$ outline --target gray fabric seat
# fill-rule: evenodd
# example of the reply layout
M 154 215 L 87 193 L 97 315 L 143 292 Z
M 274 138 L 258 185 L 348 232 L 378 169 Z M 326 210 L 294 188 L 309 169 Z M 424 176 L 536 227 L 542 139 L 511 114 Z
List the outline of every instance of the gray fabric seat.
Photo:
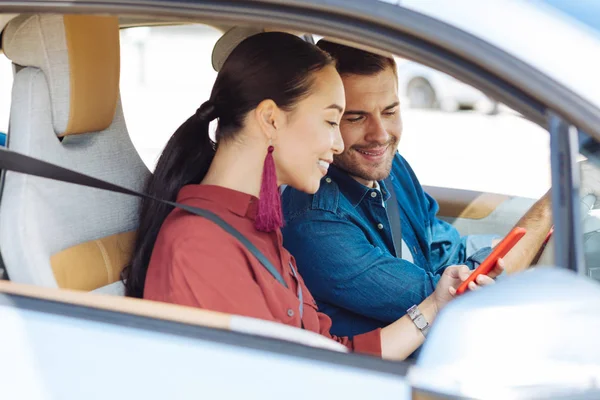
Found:
M 3 48 L 7 57 L 23 68 L 15 75 L 11 102 L 9 149 L 94 176 L 132 189 L 141 190 L 149 173 L 129 138 L 119 98 L 119 26 L 116 18 L 78 15 L 22 15 L 10 21 L 3 33 Z M 130 250 L 123 243 L 130 246 L 137 224 L 138 199 L 132 197 L 15 173 L 7 172 L 0 207 L 0 243 L 2 254 L 10 280 L 21 283 L 84 290 L 100 289 L 105 292 L 120 293 L 118 274 Z M 53 256 L 68 249 L 76 249 L 57 261 L 56 266 Z M 116 236 L 118 240 L 103 241 Z

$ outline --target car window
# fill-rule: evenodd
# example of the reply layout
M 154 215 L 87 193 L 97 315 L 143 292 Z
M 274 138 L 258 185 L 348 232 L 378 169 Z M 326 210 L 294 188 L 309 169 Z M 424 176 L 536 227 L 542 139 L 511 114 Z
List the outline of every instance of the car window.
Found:
M 592 191 L 598 192 L 600 189 L 600 155 L 597 141 L 580 131 L 579 137 L 582 147 L 580 151 L 579 160 L 583 160 L 586 164 L 582 164 L 580 169 L 581 179 L 580 208 L 581 212 L 584 256 L 585 270 L 586 275 L 596 280 L 600 280 L 600 198 L 594 194 L 588 194 Z
M 211 50 L 222 32 L 209 26 L 195 24 L 191 25 L 145 27 L 121 29 L 121 95 L 127 127 L 133 143 L 146 165 L 153 170 L 158 157 L 172 134 L 209 96 L 216 74 L 211 65 Z
M 544 194 L 550 186 L 549 134 L 546 130 L 524 118 L 513 110 L 495 101 L 476 89 L 448 75 L 415 62 L 397 58 L 400 97 L 404 127 L 399 149 L 401 154 L 409 161 L 422 185 L 496 193 L 529 198 L 537 198 Z

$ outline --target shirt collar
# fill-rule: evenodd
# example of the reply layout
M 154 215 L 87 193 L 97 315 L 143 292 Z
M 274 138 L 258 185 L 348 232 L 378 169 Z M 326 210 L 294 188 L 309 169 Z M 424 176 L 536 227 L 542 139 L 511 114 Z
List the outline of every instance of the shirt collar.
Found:
M 354 208 L 358 206 L 368 193 L 377 189 L 370 188 L 360 183 L 353 178 L 346 172 L 340 169 L 334 165 L 330 165 L 328 172 L 328 176 L 332 178 L 337 184 L 341 191 L 350 201 Z M 378 181 L 384 202 L 388 200 L 390 196 L 389 192 L 384 182 L 385 181 Z
M 257 198 L 251 195 L 231 189 L 215 185 L 191 184 L 183 187 L 180 191 L 177 197 L 177 202 L 186 204 L 190 204 L 190 200 L 196 199 L 200 199 L 212 202 L 227 209 L 236 215 L 254 220 L 256 215 L 257 207 Z

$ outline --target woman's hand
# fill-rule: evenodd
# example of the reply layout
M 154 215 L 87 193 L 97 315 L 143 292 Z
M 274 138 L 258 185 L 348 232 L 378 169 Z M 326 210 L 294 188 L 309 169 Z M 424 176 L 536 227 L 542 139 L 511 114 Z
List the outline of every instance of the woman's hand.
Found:
M 381 331 L 382 358 L 396 360 L 402 360 L 409 356 L 419 346 L 423 343 L 424 339 L 423 335 L 412 321 L 408 315 L 405 315 L 395 322 L 385 327 Z M 462 265 L 460 266 L 450 266 L 446 268 L 434 292 L 418 305 L 419 309 L 424 317 L 430 324 L 434 322 L 438 312 L 442 308 L 455 296 L 457 287 L 469 277 L 472 272 L 467 266 Z M 494 283 L 493 279 L 486 275 L 479 275 L 475 282 L 469 284 L 469 290 L 476 290 L 483 286 Z M 504 266 L 502 259 L 499 259 L 498 266 L 493 272 L 500 274 Z
M 450 266 L 446 268 L 440 280 L 437 285 L 433 295 L 434 300 L 438 311 L 442 309 L 445 305 L 455 297 L 458 286 L 470 276 L 473 271 L 464 265 L 459 265 L 457 266 Z M 469 283 L 468 288 L 470 290 L 477 290 L 482 286 L 486 286 L 494 283 L 494 281 L 489 275 L 479 275 L 474 282 Z M 490 274 L 492 276 L 498 276 L 504 269 L 504 261 L 499 259 L 495 268 Z

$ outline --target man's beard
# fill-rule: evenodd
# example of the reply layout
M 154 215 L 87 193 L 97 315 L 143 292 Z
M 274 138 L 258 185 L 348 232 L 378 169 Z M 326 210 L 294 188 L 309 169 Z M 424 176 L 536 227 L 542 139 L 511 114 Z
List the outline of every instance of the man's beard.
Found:
M 365 160 L 362 163 L 359 161 L 361 157 L 357 150 L 353 148 L 348 149 L 341 154 L 334 156 L 333 164 L 350 175 L 366 181 L 380 181 L 386 179 L 390 174 L 395 154 L 397 150 L 398 139 L 394 137 L 388 142 L 385 156 L 379 163 L 370 163 Z M 368 147 L 359 147 L 360 150 L 368 151 Z

